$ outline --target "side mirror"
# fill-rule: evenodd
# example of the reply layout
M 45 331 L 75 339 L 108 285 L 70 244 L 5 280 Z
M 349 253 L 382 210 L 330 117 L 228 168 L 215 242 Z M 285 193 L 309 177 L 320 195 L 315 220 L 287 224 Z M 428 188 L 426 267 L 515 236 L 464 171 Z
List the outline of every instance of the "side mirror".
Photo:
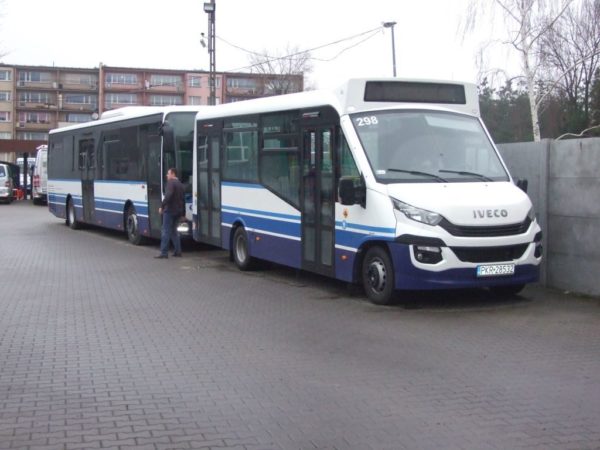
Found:
M 350 205 L 359 204 L 364 207 L 366 206 L 366 188 L 362 179 L 358 177 L 341 177 L 339 181 L 339 189 L 338 187 L 340 202 L 343 205 Z
M 526 193 L 527 193 L 528 187 L 528 180 L 526 179 L 517 179 L 516 182 L 517 187 L 519 188 Z

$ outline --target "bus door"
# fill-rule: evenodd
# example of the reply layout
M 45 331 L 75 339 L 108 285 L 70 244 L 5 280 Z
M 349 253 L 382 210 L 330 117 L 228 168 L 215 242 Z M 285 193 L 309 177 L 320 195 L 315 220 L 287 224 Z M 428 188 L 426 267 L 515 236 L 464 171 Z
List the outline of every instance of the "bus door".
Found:
M 197 164 L 198 184 L 197 189 L 198 195 L 197 202 L 198 220 L 197 227 L 200 241 L 215 245 L 221 245 L 221 192 L 220 161 L 221 127 L 209 124 L 199 124 L 197 144 Z
M 162 203 L 162 186 L 163 178 L 161 167 L 161 139 L 157 131 L 148 131 L 148 134 L 142 133 L 142 138 L 147 139 L 147 145 L 148 151 L 147 156 L 148 160 L 147 164 L 148 170 L 147 190 L 148 200 L 148 215 L 150 227 L 150 234 L 152 237 L 159 238 L 161 234 L 161 228 L 162 224 L 161 215 L 157 212 Z M 146 147 L 142 144 L 142 148 Z
M 303 180 L 301 190 L 302 229 L 302 268 L 326 275 L 334 275 L 333 257 L 334 251 L 335 207 L 333 165 L 333 127 L 314 126 L 316 127 L 302 127 L 302 174 Z
M 80 138 L 78 145 L 79 157 L 79 167 L 81 172 L 82 190 L 83 222 L 88 223 L 94 223 L 95 219 L 94 184 L 96 166 L 95 141 L 93 136 Z

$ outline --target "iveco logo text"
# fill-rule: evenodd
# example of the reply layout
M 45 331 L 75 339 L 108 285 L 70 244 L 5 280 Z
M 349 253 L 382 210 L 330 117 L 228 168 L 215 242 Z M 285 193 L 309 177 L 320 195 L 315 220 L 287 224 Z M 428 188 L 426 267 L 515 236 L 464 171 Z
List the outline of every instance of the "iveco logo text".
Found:
M 476 210 L 473 210 L 473 216 L 475 219 L 482 218 L 493 218 L 508 217 L 508 211 L 504 209 L 488 209 L 486 210 L 480 209 Z

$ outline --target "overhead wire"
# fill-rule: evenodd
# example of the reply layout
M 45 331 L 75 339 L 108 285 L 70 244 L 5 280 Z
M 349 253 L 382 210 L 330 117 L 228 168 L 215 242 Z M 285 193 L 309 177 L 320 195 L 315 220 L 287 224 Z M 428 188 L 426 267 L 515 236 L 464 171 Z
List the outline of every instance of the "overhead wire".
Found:
M 236 72 L 262 65 L 263 63 L 291 58 L 303 54 L 316 51 L 328 47 L 342 43 L 368 34 L 368 36 L 360 41 L 342 50 L 330 59 L 322 59 L 311 57 L 309 59 L 326 62 L 332 61 L 346 51 L 359 45 L 375 36 L 380 31 L 385 27 L 381 26 L 363 32 L 362 32 L 355 35 L 340 39 L 332 42 L 308 49 L 303 50 L 283 56 L 278 57 L 274 57 L 246 49 L 238 45 L 232 43 L 221 37 L 216 36 L 217 39 L 232 47 L 252 55 L 263 57 L 266 59 L 262 62 L 246 66 L 228 70 L 225 72 Z

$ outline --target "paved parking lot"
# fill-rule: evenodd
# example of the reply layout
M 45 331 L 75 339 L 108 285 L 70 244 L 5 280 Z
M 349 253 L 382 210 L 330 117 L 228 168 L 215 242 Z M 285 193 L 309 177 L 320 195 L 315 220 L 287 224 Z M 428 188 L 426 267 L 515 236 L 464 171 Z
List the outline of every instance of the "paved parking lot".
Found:
M 277 267 L 244 274 L 235 269 L 222 251 L 188 244 L 183 259 L 154 260 L 159 245 L 132 247 L 121 235 L 96 229 L 70 230 L 43 208 L 20 202 L 0 207 L 0 449 L 202 449 L 600 449 L 600 301 L 529 287 L 516 299 L 494 299 L 482 292 L 420 296 L 418 309 L 373 306 L 342 283 Z

